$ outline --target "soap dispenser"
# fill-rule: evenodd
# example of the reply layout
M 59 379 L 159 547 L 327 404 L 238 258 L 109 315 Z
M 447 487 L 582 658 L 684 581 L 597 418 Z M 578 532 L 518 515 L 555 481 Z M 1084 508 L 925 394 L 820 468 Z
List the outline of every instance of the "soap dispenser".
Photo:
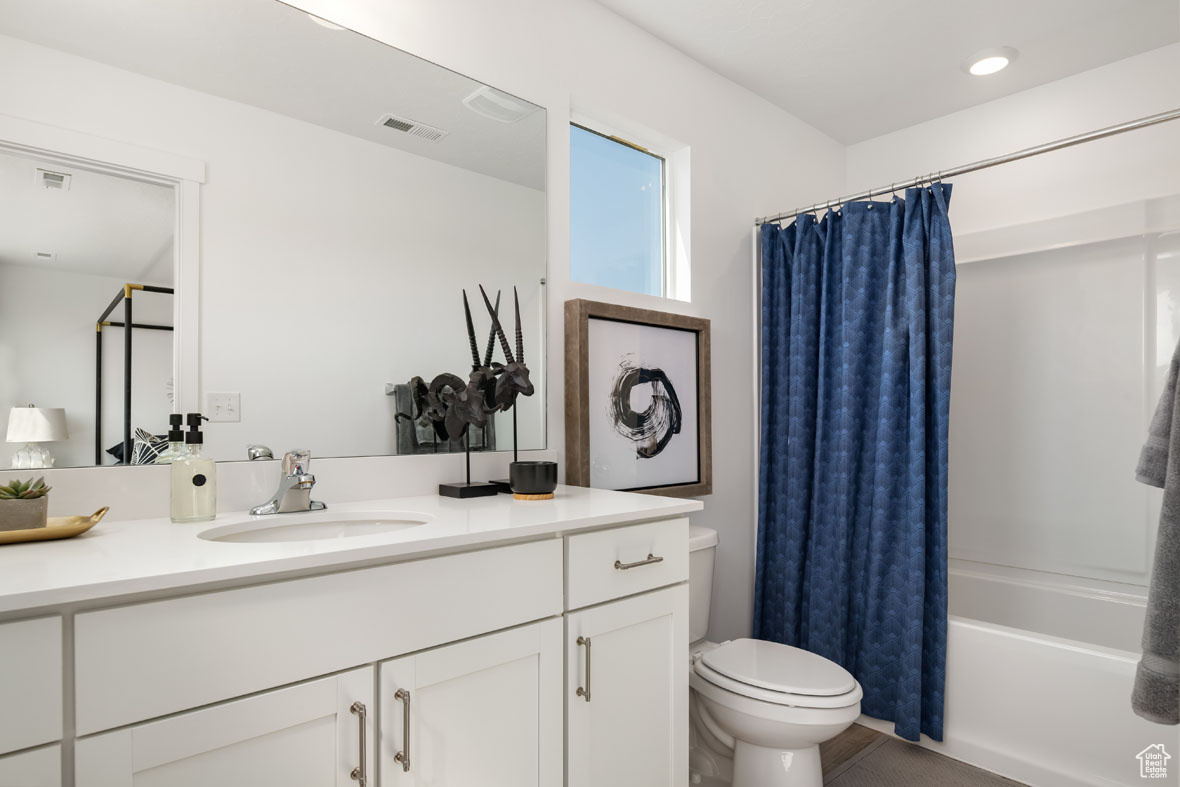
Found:
M 185 450 L 171 462 L 171 520 L 175 523 L 181 523 L 214 520 L 216 513 L 216 466 L 213 460 L 203 453 L 203 435 L 200 430 L 202 415 L 198 413 L 188 413 L 186 419 L 189 430 L 185 437 Z
M 168 446 L 155 460 L 155 464 L 169 464 L 186 450 L 185 437 L 182 424 L 183 415 L 174 412 L 170 417 L 170 428 L 168 432 Z

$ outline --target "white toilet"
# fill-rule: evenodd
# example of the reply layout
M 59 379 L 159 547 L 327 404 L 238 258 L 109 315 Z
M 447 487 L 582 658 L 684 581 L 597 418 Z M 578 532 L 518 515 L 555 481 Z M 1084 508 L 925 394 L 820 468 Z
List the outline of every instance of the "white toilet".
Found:
M 822 775 L 818 745 L 848 728 L 860 716 L 861 687 L 849 672 L 830 660 L 800 649 L 766 641 L 743 639 L 717 644 L 706 641 L 717 534 L 713 530 L 695 526 L 690 528 L 690 773 L 693 784 L 741 787 L 822 787 Z

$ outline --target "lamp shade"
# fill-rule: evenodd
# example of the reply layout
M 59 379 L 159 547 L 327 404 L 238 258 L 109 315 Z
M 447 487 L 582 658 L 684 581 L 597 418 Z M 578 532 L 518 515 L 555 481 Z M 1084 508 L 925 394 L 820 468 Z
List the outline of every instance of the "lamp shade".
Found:
M 7 433 L 7 443 L 29 443 L 63 441 L 69 439 L 64 408 L 40 408 L 29 406 L 29 407 L 11 407 Z

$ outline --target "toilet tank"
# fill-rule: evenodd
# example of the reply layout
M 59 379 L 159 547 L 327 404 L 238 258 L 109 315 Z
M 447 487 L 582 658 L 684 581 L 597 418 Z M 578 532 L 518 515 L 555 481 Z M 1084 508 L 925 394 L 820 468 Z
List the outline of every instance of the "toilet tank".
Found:
M 707 633 L 709 618 L 715 554 L 718 538 L 717 532 L 709 528 L 697 526 L 690 526 L 689 533 L 689 606 L 689 642 L 696 642 L 704 639 Z

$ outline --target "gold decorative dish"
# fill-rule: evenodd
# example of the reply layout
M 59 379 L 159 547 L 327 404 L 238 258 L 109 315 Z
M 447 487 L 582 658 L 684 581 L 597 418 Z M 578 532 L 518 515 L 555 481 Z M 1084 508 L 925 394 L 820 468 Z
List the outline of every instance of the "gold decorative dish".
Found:
M 46 527 L 7 531 L 0 531 L 0 545 L 24 542 L 69 538 L 84 533 L 99 523 L 108 511 L 110 507 L 104 507 L 89 516 L 49 517 Z

